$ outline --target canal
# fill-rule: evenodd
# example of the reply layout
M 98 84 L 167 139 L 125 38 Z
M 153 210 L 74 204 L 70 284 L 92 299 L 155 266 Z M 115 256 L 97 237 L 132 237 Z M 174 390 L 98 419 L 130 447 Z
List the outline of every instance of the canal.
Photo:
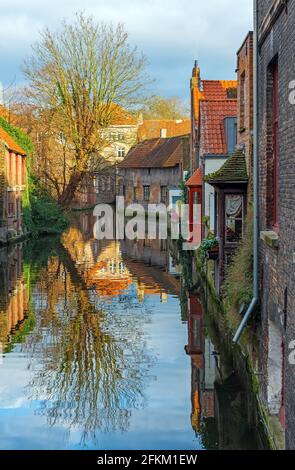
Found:
M 211 328 L 198 299 L 184 292 L 180 267 L 176 265 L 170 254 L 169 242 L 145 240 L 134 242 L 98 241 L 93 238 L 93 220 L 91 215 L 84 213 L 76 217 L 69 229 L 60 239 L 48 238 L 0 249 L 0 449 L 167 449 L 171 450 L 226 449 L 255 449 L 263 447 L 253 420 L 252 402 L 231 362 L 214 337 L 210 335 Z

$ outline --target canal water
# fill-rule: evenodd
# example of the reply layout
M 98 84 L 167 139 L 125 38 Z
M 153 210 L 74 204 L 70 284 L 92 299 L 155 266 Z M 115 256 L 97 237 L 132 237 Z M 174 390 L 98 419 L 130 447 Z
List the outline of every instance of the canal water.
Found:
M 49 238 L 1 249 L 0 257 L 0 449 L 166 449 L 170 450 L 229 449 L 254 449 L 262 447 L 252 420 L 251 401 L 239 377 L 216 343 L 210 339 L 206 316 L 197 298 L 188 295 L 184 290 L 180 268 L 171 257 L 169 242 L 144 240 L 136 242 L 97 241 L 93 237 L 93 220 L 91 215 L 85 213 L 78 216 L 61 239 Z

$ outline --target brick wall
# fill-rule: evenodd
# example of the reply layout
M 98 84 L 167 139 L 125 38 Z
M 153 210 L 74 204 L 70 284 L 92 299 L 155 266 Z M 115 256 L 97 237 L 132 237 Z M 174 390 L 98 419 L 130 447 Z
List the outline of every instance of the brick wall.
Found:
M 6 154 L 7 152 L 5 146 L 0 141 L 0 241 L 5 241 L 6 237 L 6 202 L 7 196 L 6 191 L 7 187 L 6 168 L 6 164 L 7 158 Z
M 278 249 L 271 248 L 260 242 L 262 335 L 261 340 L 261 369 L 263 373 L 263 387 L 265 403 L 268 403 L 273 362 L 277 356 L 270 360 L 273 352 L 272 333 L 275 327 L 285 347 L 285 369 L 282 373 L 286 386 L 286 442 L 287 448 L 295 449 L 295 366 L 291 366 L 288 361 L 288 346 L 291 340 L 295 339 L 295 266 L 294 262 L 295 244 L 295 162 L 294 154 L 295 144 L 295 107 L 289 103 L 289 82 L 295 79 L 295 63 L 294 59 L 295 41 L 295 0 L 289 0 L 286 8 L 282 8 L 278 17 L 274 18 L 269 17 L 271 27 L 265 32 L 260 31 L 259 54 L 259 112 L 260 204 L 260 230 L 271 229 L 273 188 L 271 179 L 273 164 L 273 151 L 271 146 L 273 141 L 273 126 L 267 121 L 270 113 L 272 87 L 269 76 L 270 66 L 273 60 L 277 56 L 279 73 L 278 84 L 279 127 L 278 140 L 278 207 L 279 245 Z M 259 24 L 263 25 L 264 15 L 269 11 L 272 1 L 260 0 L 258 4 L 259 8 Z M 286 316 L 286 330 L 284 323 Z
M 130 204 L 134 202 L 133 193 L 133 188 L 136 186 L 138 195 L 138 203 L 143 204 L 145 203 L 143 195 L 143 186 L 150 186 L 150 197 L 149 204 L 159 204 L 161 199 L 161 186 L 170 187 L 178 187 L 180 178 L 178 166 L 171 168 L 162 168 L 140 169 L 125 169 L 120 171 L 125 189 L 125 203 Z
M 244 42 L 237 54 L 238 82 L 238 105 L 237 128 L 238 131 L 237 136 L 237 141 L 238 145 L 244 145 L 245 149 L 245 154 L 248 174 L 251 182 L 252 178 L 252 147 L 253 115 L 253 33 L 250 32 Z

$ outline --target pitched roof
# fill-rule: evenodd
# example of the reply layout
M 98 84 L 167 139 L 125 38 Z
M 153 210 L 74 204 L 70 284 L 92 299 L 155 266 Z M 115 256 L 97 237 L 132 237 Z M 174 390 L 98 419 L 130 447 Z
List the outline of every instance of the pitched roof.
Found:
M 202 80 L 203 92 L 203 99 L 208 100 L 221 100 L 230 99 L 230 96 L 228 96 L 228 90 L 237 88 L 237 80 Z
M 18 154 L 22 155 L 26 155 L 26 153 L 13 139 L 9 134 L 0 127 L 0 140 L 2 140 L 10 150 Z
M 140 141 L 144 140 L 157 138 L 161 137 L 161 129 L 166 129 L 166 136 L 167 138 L 185 135 L 191 133 L 191 123 L 190 119 L 170 120 L 144 120 L 142 124 L 139 126 L 138 133 L 138 137 Z
M 237 80 L 201 80 L 200 84 L 201 85 L 193 88 L 193 99 L 194 113 L 196 121 L 198 124 L 199 114 L 199 105 L 201 101 L 206 100 L 226 100 L 231 98 L 228 95 L 228 89 L 237 89 Z
M 130 150 L 123 162 L 118 166 L 121 168 L 165 168 L 174 167 L 178 165 L 183 155 L 184 147 L 183 148 L 184 141 L 184 137 L 172 137 L 174 138 L 162 139 L 152 139 L 141 142 Z
M 201 155 L 227 155 L 227 148 L 224 119 L 227 117 L 235 117 L 237 114 L 237 99 L 227 100 L 202 101 L 200 104 L 200 124 L 201 128 L 200 145 L 200 151 Z
M 202 176 L 202 171 L 200 166 L 189 179 L 186 183 L 187 188 L 188 187 L 191 187 L 202 186 L 203 179 Z
M 207 175 L 204 179 L 206 182 L 214 186 L 215 185 L 227 183 L 247 183 L 248 179 L 245 156 L 241 150 L 237 150 L 233 155 L 228 158 L 224 164 L 219 170 L 214 173 Z

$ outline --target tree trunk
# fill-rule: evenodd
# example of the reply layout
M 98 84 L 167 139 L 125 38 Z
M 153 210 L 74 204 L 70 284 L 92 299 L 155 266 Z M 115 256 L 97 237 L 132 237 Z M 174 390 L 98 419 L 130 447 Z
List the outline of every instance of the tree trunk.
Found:
M 69 182 L 62 193 L 58 199 L 58 204 L 62 206 L 64 208 L 68 208 L 74 197 L 77 190 L 82 179 L 83 173 L 81 172 L 75 172 L 70 178 Z

